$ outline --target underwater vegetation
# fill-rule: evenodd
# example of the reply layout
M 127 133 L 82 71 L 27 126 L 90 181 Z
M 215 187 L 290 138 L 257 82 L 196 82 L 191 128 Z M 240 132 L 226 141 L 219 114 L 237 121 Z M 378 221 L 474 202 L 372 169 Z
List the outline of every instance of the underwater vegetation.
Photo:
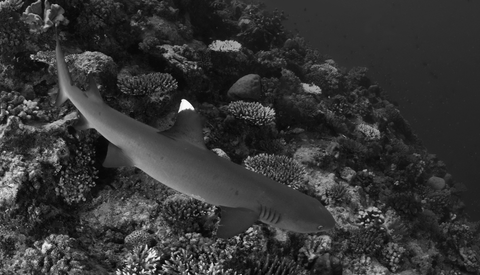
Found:
M 0 274 L 238 274 L 252 275 L 275 274 L 408 274 L 429 275 L 480 274 L 480 245 L 479 224 L 466 220 L 461 194 L 466 188 L 452 176 L 443 162 L 424 147 L 412 128 L 364 68 L 345 69 L 322 53 L 308 47 L 303 38 L 289 33 L 282 25 L 286 17 L 281 11 L 267 12 L 259 5 L 227 0 L 144 0 L 36 1 L 2 0 L 0 7 Z M 55 59 L 55 24 L 66 53 L 66 59 L 74 84 L 86 89 L 88 74 L 94 77 L 104 100 L 111 107 L 162 130 L 173 125 L 181 97 L 188 99 L 205 120 L 203 131 L 206 146 L 221 156 L 321 201 L 338 223 L 331 231 L 308 234 L 292 233 L 257 222 L 245 232 L 228 239 L 215 238 L 221 214 L 218 208 L 169 189 L 135 168 L 105 168 L 101 165 L 106 151 L 104 139 L 93 130 L 77 131 L 73 128 L 78 113 L 70 102 L 56 108 L 51 98 L 58 90 Z

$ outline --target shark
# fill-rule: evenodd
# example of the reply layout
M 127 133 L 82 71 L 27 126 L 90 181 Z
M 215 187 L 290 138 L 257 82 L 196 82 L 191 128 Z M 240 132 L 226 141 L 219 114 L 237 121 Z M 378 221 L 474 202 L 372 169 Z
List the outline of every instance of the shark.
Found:
M 157 129 L 134 119 L 110 107 L 104 102 L 93 77 L 89 75 L 89 87 L 84 92 L 73 84 L 58 37 L 56 43 L 56 57 L 59 87 L 55 103 L 58 107 L 68 99 L 78 109 L 79 117 L 74 125 L 75 129 L 80 130 L 93 128 L 109 141 L 107 153 L 103 163 L 103 167 L 134 167 L 138 168 L 159 182 L 177 191 L 220 208 L 220 219 L 216 234 L 220 238 L 229 238 L 245 231 L 257 221 L 285 230 L 301 233 L 311 233 L 329 230 L 335 226 L 335 221 L 332 215 L 318 200 L 219 156 L 204 145 L 202 118 L 187 100 L 182 98 L 174 125 L 170 129 L 161 132 Z

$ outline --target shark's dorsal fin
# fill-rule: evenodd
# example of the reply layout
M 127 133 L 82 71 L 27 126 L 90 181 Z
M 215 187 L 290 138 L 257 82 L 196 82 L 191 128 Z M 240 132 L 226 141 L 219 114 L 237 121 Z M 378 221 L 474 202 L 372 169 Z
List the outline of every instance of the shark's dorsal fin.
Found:
M 202 120 L 200 116 L 194 109 L 192 105 L 186 100 L 182 99 L 175 124 L 169 129 L 160 133 L 164 135 L 177 140 L 183 140 L 188 142 L 198 147 L 203 149 L 207 149 L 204 143 L 203 133 Z
M 108 147 L 107 154 L 103 163 L 103 166 L 109 168 L 124 167 L 128 167 L 135 166 L 131 158 L 124 154 L 122 150 L 118 147 L 111 143 L 109 143 Z
M 217 237 L 222 238 L 229 238 L 234 236 L 247 230 L 258 218 L 258 213 L 252 210 L 244 208 L 233 208 L 229 207 L 221 206 L 221 218 L 220 223 L 218 227 L 217 233 Z

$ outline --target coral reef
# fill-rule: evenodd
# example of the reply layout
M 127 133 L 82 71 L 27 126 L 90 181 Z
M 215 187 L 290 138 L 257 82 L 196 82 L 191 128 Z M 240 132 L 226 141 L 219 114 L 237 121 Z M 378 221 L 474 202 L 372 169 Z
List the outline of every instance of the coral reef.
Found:
M 267 126 L 275 124 L 275 112 L 273 108 L 263 106 L 257 102 L 253 102 L 235 101 L 224 107 L 225 111 L 232 115 L 236 119 L 243 121 L 250 125 L 257 126 Z
M 211 275 L 310 274 L 334 275 L 385 274 L 480 274 L 480 237 L 478 223 L 468 222 L 460 195 L 466 189 L 449 174 L 446 164 L 425 148 L 397 107 L 388 101 L 386 93 L 367 76 L 367 68 L 342 69 L 341 65 L 310 48 L 302 37 L 288 33 L 282 24 L 286 17 L 281 11 L 266 12 L 259 4 L 222 0 L 145 0 L 35 1 L 3 0 L 0 4 L 0 186 L 0 274 L 207 274 Z M 237 236 L 225 240 L 215 237 L 219 221 L 219 208 L 170 189 L 134 167 L 102 168 L 107 142 L 94 130 L 77 131 L 72 127 L 78 116 L 72 104 L 54 107 L 51 98 L 57 90 L 54 30 L 56 26 L 73 83 L 82 89 L 87 89 L 87 77 L 92 74 L 106 104 L 123 113 L 160 129 L 168 129 L 174 123 L 180 98 L 188 99 L 204 119 L 205 145 L 224 158 L 320 200 L 337 221 L 337 227 L 327 232 L 303 234 L 284 231 L 259 222 Z
M 286 156 L 276 155 L 261 154 L 245 159 L 244 164 L 247 169 L 261 174 L 297 190 L 305 189 L 306 173 L 305 168 L 293 159 Z

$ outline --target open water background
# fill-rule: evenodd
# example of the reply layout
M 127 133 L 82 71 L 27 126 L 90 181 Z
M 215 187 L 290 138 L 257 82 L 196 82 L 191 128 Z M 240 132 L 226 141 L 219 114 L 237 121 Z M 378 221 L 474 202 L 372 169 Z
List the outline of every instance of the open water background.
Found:
M 370 77 L 379 84 L 389 95 L 389 99 L 400 104 L 399 108 L 430 152 L 438 155 L 447 165 L 448 170 L 456 180 L 464 183 L 470 189 L 463 197 L 467 205 L 467 211 L 472 221 L 480 221 L 480 5 L 480 0 L 303 0 L 262 0 L 270 10 L 276 8 L 284 11 L 290 16 L 286 24 L 290 30 L 298 32 L 306 39 L 310 46 L 331 57 L 341 66 L 349 68 L 356 66 L 368 67 Z

